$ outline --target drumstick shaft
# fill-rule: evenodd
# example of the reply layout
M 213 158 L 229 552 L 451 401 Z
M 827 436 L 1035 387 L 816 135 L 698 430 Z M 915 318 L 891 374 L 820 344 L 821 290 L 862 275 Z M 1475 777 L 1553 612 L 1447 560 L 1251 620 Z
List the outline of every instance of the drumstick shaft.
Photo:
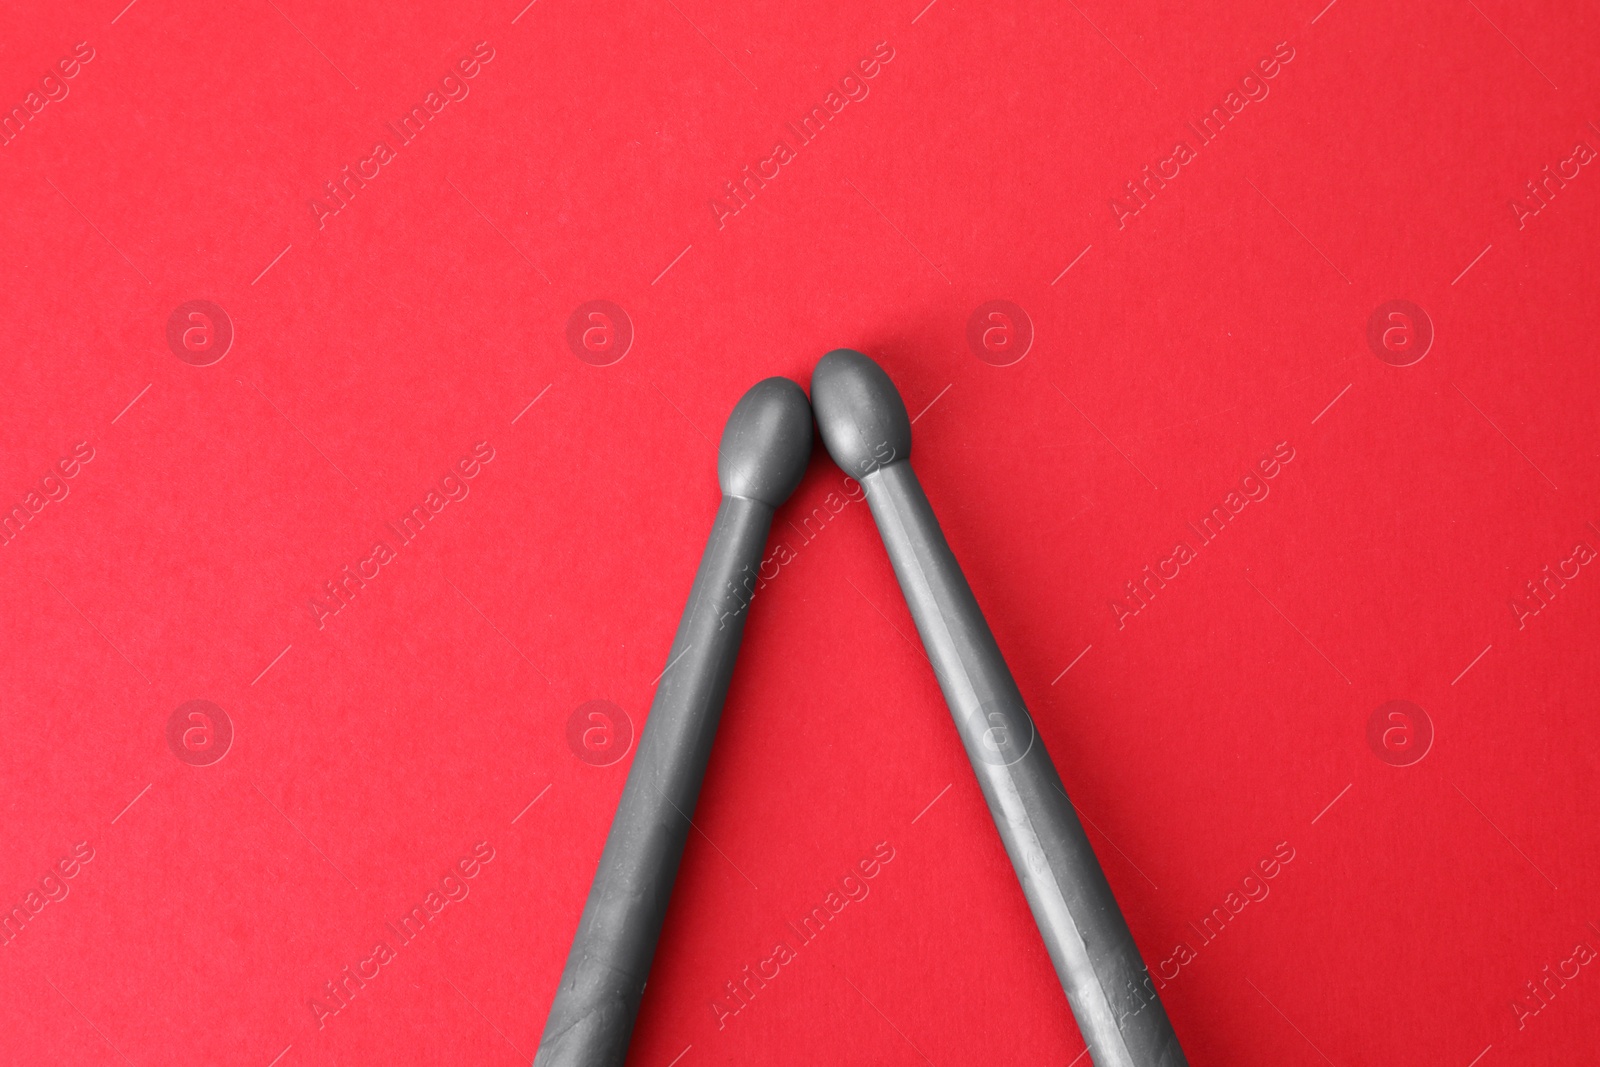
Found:
M 737 406 L 722 439 L 719 475 L 724 493 L 634 757 L 534 1061 L 536 1067 L 619 1067 L 623 1064 L 732 674 L 774 511 L 800 481 L 811 446 L 811 413 L 803 392 L 787 379 L 768 379 L 754 387 Z
M 861 480 L 895 572 L 988 805 L 1096 1067 L 1174 1067 L 1185 1063 L 1174 1033 L 1106 879 L 1042 741 L 1036 733 L 1018 689 L 909 462 L 879 468 Z
M 686 839 L 741 639 L 746 612 L 727 617 L 733 607 L 727 588 L 759 565 L 774 510 L 757 501 L 726 497 L 720 506 L 631 767 L 558 989 L 535 1063 L 541 1067 L 622 1064 Z

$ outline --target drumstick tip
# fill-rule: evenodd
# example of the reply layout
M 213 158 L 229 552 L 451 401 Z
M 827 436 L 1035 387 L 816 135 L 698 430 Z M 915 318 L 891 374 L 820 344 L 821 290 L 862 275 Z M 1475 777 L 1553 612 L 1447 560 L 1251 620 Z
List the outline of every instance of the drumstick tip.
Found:
M 838 466 L 859 479 L 879 468 L 908 458 L 911 450 L 911 424 L 904 402 L 890 378 L 874 360 L 852 349 L 837 349 L 822 357 L 814 371 L 811 383 L 812 399 L 823 443 Z
M 774 508 L 785 502 L 799 484 L 806 470 L 812 449 L 812 412 L 804 391 L 796 382 L 782 376 L 761 380 L 744 394 L 728 418 L 719 447 L 718 478 L 724 495 L 758 500 Z

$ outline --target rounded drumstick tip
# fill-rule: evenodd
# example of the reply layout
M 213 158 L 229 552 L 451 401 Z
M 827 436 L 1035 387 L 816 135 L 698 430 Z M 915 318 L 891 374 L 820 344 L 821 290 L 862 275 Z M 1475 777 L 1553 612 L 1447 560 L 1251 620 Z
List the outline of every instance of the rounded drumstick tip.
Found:
M 872 359 L 852 349 L 837 349 L 822 357 L 814 371 L 811 383 L 812 401 L 823 442 L 838 467 L 859 479 L 881 467 L 909 458 L 911 447 L 911 424 L 902 397 L 886 373 Z
M 798 384 L 785 377 L 772 377 L 759 382 L 746 392 L 729 416 L 719 446 L 718 481 L 724 495 L 758 500 L 774 508 L 784 503 L 797 487 L 807 468 L 812 448 L 812 410 L 804 392 Z

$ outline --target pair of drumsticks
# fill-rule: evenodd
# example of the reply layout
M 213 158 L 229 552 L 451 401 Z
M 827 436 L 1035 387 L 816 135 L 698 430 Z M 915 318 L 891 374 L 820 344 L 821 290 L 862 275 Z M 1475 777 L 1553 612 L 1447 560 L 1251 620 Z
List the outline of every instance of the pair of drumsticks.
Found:
M 933 669 L 1095 1067 L 1186 1067 L 1187 1062 L 1115 899 L 985 619 L 910 464 L 911 426 L 903 401 L 885 371 L 863 354 L 843 348 L 823 357 L 813 374 L 811 400 L 794 381 L 779 376 L 756 383 L 735 406 L 720 441 L 718 471 L 722 499 L 651 709 L 541 1039 L 534 1067 L 622 1067 L 742 637 L 749 597 L 741 591 L 760 563 L 774 513 L 799 485 L 812 449 L 813 407 L 825 446 L 839 467 L 859 479 Z

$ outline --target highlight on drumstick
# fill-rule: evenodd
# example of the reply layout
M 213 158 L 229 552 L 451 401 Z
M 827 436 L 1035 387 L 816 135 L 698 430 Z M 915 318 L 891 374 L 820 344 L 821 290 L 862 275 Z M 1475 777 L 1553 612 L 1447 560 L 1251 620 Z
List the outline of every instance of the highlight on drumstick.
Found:
M 737 655 L 774 511 L 791 495 L 805 472 L 812 446 L 812 414 L 803 390 L 790 379 L 775 376 L 755 384 L 736 405 L 721 436 L 717 473 L 723 495 L 624 788 L 535 1056 L 534 1067 L 622 1067 Z
M 860 481 L 935 674 L 1095 1067 L 1183 1067 L 1188 1064 L 1125 921 L 1012 676 L 910 464 L 911 426 L 903 400 L 884 370 L 862 353 L 842 348 L 823 356 L 812 376 L 812 401 L 823 442 L 838 466 Z

